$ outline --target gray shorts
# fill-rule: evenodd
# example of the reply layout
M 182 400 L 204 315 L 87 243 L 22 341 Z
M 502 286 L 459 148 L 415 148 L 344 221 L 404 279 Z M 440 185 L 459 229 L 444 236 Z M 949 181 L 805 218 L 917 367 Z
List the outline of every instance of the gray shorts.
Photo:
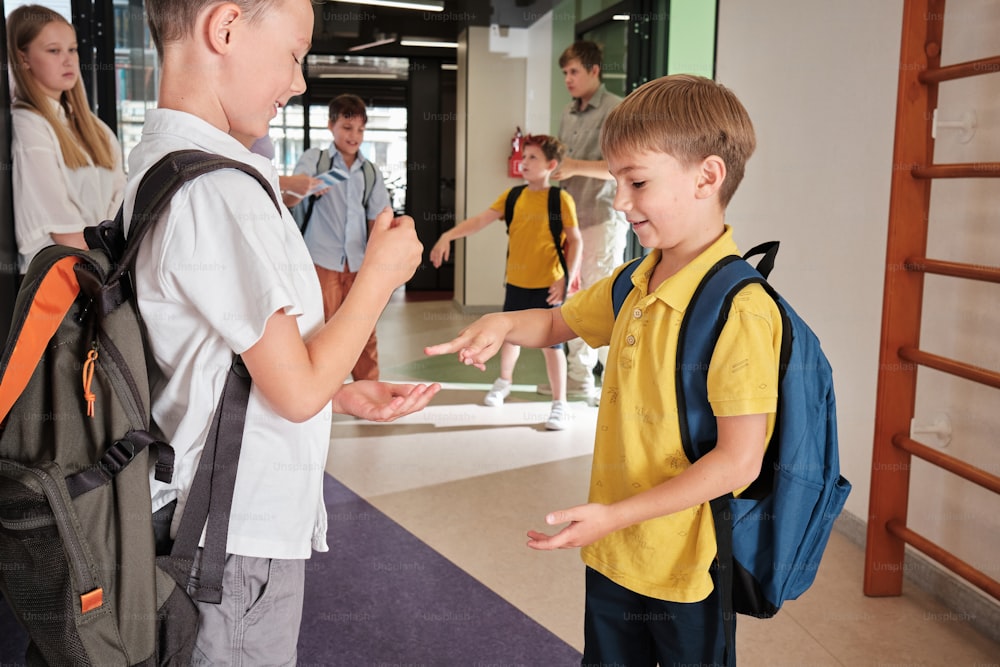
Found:
M 200 614 L 199 627 L 192 665 L 224 665 L 236 667 L 294 666 L 297 658 L 296 652 L 304 598 L 304 560 L 267 559 L 228 554 L 223 577 L 224 596 L 220 605 L 197 602 Z

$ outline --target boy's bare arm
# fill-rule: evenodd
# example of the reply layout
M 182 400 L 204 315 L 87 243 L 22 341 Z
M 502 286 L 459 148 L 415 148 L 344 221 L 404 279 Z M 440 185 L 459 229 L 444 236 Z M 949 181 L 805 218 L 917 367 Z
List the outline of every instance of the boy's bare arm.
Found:
M 677 476 L 632 497 L 608 505 L 592 503 L 550 513 L 546 517 L 546 524 L 553 525 L 569 522 L 567 526 L 552 536 L 536 531 L 529 531 L 529 547 L 542 550 L 583 547 L 615 531 L 646 520 L 675 513 L 704 503 L 750 484 L 760 473 L 765 447 L 767 414 L 750 415 L 718 418 L 718 438 L 716 447 Z
M 552 175 L 553 180 L 561 180 L 576 176 L 580 176 L 602 180 L 612 180 L 613 178 L 608 169 L 608 163 L 604 160 L 582 160 L 570 158 L 564 158 L 559 167 Z
M 461 363 L 485 370 L 485 362 L 497 353 L 505 341 L 517 345 L 536 348 L 544 348 L 574 338 L 575 334 L 565 322 L 558 308 L 548 309 L 534 309 L 511 312 L 492 313 L 484 316 L 463 330 L 451 341 L 425 348 L 425 354 L 432 356 L 457 352 Z
M 386 209 L 377 219 L 358 275 L 342 306 L 324 326 L 307 340 L 303 340 L 294 317 L 279 311 L 270 316 L 261 339 L 242 355 L 255 384 L 279 415 L 291 421 L 303 421 L 317 414 L 341 388 L 394 289 L 410 278 L 421 260 L 422 247 L 417 239 L 412 218 L 392 219 L 392 210 Z
M 488 209 L 478 214 L 464 220 L 451 229 L 443 233 L 430 252 L 430 260 L 435 268 L 439 268 L 443 262 L 448 260 L 450 253 L 450 242 L 474 234 L 500 218 L 502 214 L 492 209 Z
M 568 271 L 568 280 L 569 290 L 566 297 L 578 291 L 580 283 L 580 271 L 582 259 L 583 243 L 582 236 L 578 227 L 569 227 L 565 229 L 566 239 L 564 246 L 564 250 Z

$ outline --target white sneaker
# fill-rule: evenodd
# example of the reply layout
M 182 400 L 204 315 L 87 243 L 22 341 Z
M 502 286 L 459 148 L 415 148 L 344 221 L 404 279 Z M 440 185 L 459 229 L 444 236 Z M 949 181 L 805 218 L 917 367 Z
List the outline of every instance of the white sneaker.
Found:
M 568 425 L 569 416 L 567 407 L 565 402 L 559 401 L 553 401 L 551 412 L 544 426 L 548 430 L 564 430 Z
M 592 378 L 588 381 L 581 381 L 568 378 L 566 382 L 566 388 L 567 396 L 590 399 L 595 393 L 595 382 Z M 536 392 L 541 395 L 552 396 L 552 389 L 549 383 L 543 384 L 538 384 L 536 388 Z
M 488 406 L 495 407 L 502 405 L 505 398 L 511 393 L 511 382 L 500 378 L 498 378 L 484 398 L 484 404 Z

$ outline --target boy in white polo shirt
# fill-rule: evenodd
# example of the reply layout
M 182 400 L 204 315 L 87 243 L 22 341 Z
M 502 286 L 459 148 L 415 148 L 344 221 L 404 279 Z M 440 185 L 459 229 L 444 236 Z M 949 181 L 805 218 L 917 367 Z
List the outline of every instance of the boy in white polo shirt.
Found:
M 321 293 L 310 256 L 288 211 L 279 212 L 256 180 L 234 170 L 218 170 L 188 183 L 173 198 L 169 211 L 143 243 L 135 276 L 140 310 L 148 326 L 149 345 L 166 379 L 153 393 L 153 415 L 177 454 L 174 481 L 152 486 L 154 511 L 177 499 L 176 528 L 233 354 L 241 354 L 253 381 L 230 519 L 222 605 L 199 603 L 200 621 L 194 664 L 294 665 L 303 594 L 304 562 L 312 550 L 327 551 L 322 483 L 329 442 L 331 410 L 383 422 L 425 407 L 440 386 L 397 385 L 375 382 L 343 383 L 392 291 L 410 277 L 421 260 L 422 249 L 410 218 L 393 219 L 389 209 L 378 215 L 356 284 L 337 315 L 324 325 Z M 151 0 L 146 3 L 151 31 L 162 62 L 159 108 L 147 112 L 142 140 L 132 152 L 125 205 L 126 220 L 131 215 L 139 182 L 147 170 L 169 151 L 197 148 L 242 161 L 264 174 L 277 192 L 278 176 L 268 159 L 249 152 L 252 138 L 265 135 L 277 109 L 306 88 L 301 69 L 313 32 L 313 9 L 309 0 L 244 0 L 240 2 Z

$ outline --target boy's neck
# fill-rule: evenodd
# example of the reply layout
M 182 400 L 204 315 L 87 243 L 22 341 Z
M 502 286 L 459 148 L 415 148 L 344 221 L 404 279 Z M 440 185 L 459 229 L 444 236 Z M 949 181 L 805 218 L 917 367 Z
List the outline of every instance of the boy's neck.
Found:
M 586 108 L 590 103 L 592 99 L 596 94 L 600 88 L 602 82 L 598 81 L 596 86 L 591 90 L 577 99 L 579 99 L 579 107 L 581 110 Z
M 660 248 L 661 256 L 651 276 L 648 288 L 651 293 L 661 283 L 682 270 L 721 238 L 726 231 L 724 217 L 720 217 L 706 225 L 703 232 L 671 248 Z
M 536 179 L 526 179 L 527 189 L 532 191 L 547 190 L 550 186 L 550 179 L 547 174 L 544 178 L 535 180 Z

